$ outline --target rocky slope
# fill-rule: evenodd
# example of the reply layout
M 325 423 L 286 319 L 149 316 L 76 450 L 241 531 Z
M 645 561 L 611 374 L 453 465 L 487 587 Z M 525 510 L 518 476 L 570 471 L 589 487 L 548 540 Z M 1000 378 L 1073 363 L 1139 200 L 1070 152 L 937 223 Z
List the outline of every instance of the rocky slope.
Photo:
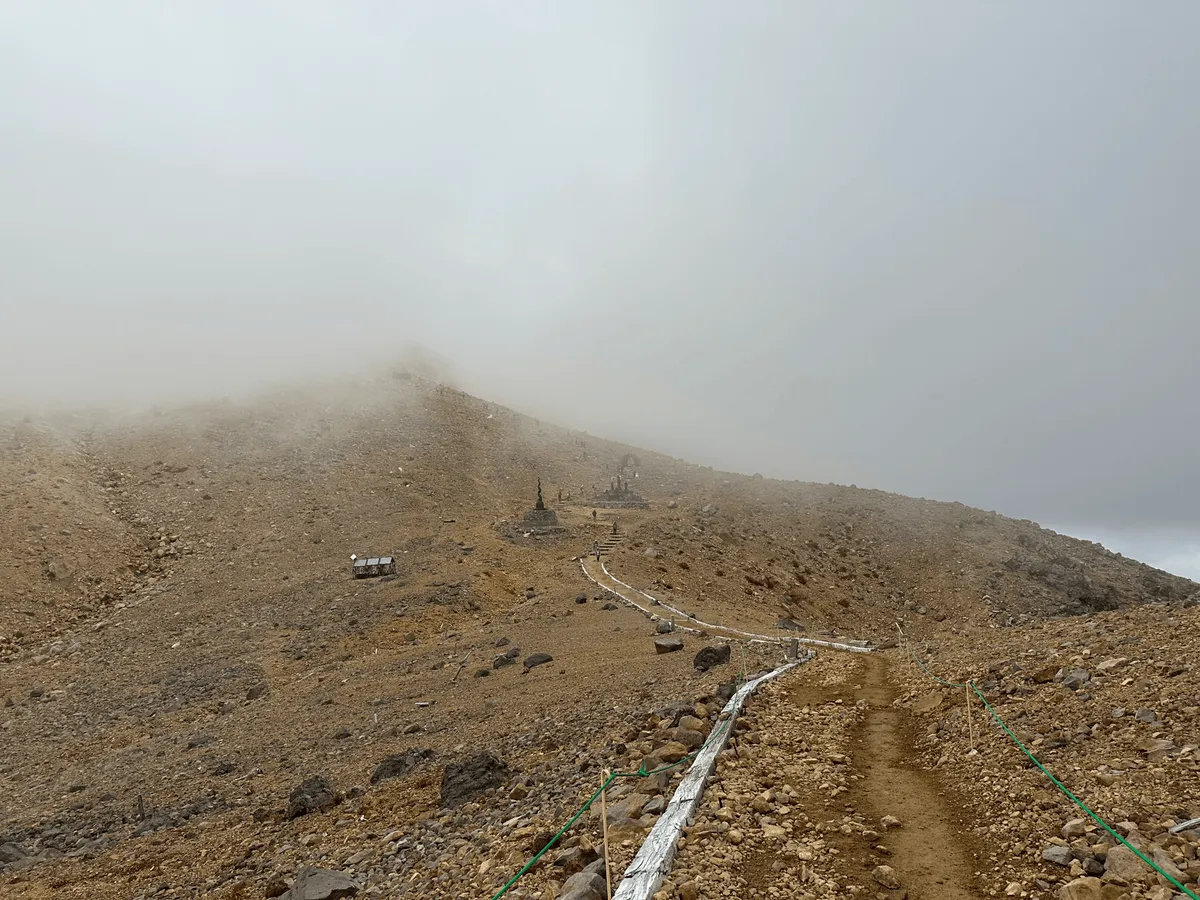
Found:
M 626 580 L 705 619 L 778 635 L 836 633 L 888 643 L 899 625 L 949 674 L 976 678 L 1035 743 L 1099 779 L 1088 791 L 1151 839 L 1194 799 L 1177 787 L 1191 764 L 1197 682 L 1187 665 L 1194 585 L 1087 544 L 987 512 L 871 491 L 729 475 L 554 427 L 399 372 L 389 380 L 122 419 L 104 416 L 0 425 L 0 703 L 0 846 L 0 893 L 15 897 L 258 897 L 283 891 L 306 865 L 343 870 L 368 896 L 476 897 L 493 890 L 597 787 L 602 768 L 635 765 L 678 739 L 683 707 L 703 735 L 741 658 L 702 674 L 692 667 L 693 652 L 717 639 L 685 636 L 685 653 L 656 654 L 653 624 L 586 582 L 575 558 L 617 525 L 623 538 L 607 563 Z M 1011 876 L 1035 893 L 1042 842 L 1056 835 L 1067 811 L 1013 806 L 988 766 L 1015 768 L 999 734 L 977 727 L 978 755 L 967 758 L 955 723 L 893 649 L 891 669 L 906 680 L 896 702 L 918 723 L 910 750 L 936 773 L 983 767 L 997 786 L 978 795 L 980 814 L 1025 816 L 994 843 L 1032 866 Z M 547 862 L 530 873 L 511 896 L 548 896 L 591 861 L 600 823 L 589 815 Z M 670 777 L 613 795 L 620 835 L 611 859 L 619 873 L 672 787 Z M 598 512 L 581 501 L 609 481 L 626 452 L 638 455 L 636 486 L 652 509 Z M 521 527 L 539 476 L 565 530 L 540 536 Z M 349 574 L 350 554 L 394 553 L 397 575 L 356 582 Z M 772 665 L 779 653 L 750 647 L 748 669 Z M 1171 740 L 1171 751 L 1149 759 L 1138 743 Z M 1126 658 L 1102 671 L 1090 661 Z

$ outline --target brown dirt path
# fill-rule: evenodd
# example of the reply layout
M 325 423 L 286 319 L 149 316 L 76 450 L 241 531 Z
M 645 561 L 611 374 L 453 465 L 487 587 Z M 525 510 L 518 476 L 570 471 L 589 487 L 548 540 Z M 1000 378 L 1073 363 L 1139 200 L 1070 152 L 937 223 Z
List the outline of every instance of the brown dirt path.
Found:
M 849 781 L 848 804 L 879 832 L 877 840 L 869 833 L 835 838 L 847 876 L 857 873 L 877 890 L 872 874 L 876 866 L 886 865 L 894 869 L 909 900 L 970 900 L 980 895 L 971 843 L 972 834 L 950 790 L 916 762 L 913 752 L 913 724 L 908 710 L 894 705 L 895 689 L 889 677 L 889 658 L 884 654 L 865 655 L 845 686 L 836 691 L 842 700 L 866 701 L 861 722 L 850 734 L 848 748 L 852 769 L 860 778 Z M 884 832 L 880 822 L 886 815 L 899 819 L 903 826 Z M 792 693 L 793 702 L 805 699 L 801 690 Z M 901 891 L 889 890 L 883 896 L 898 897 Z

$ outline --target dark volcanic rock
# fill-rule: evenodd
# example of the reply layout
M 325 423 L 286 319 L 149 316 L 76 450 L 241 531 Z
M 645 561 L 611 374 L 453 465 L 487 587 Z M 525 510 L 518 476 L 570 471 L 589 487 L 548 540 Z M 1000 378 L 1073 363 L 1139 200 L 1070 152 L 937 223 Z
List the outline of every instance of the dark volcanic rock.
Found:
M 290 890 L 282 896 L 287 900 L 336 900 L 355 896 L 360 889 L 358 884 L 340 872 L 309 867 L 304 867 L 298 874 Z
M 440 804 L 447 808 L 457 806 L 483 792 L 498 787 L 506 781 L 510 774 L 506 764 L 493 754 L 484 752 L 462 762 L 447 765 L 443 777 Z
M 312 775 L 307 778 L 291 792 L 286 813 L 286 818 L 291 819 L 313 812 L 319 811 L 332 807 L 337 801 L 332 787 L 325 777 L 318 775 Z
M 270 691 L 269 683 L 265 681 L 261 681 L 253 686 L 247 691 L 246 698 L 247 701 L 253 701 L 269 695 Z
M 9 842 L 0 844 L 0 865 L 10 864 L 18 861 L 24 858 L 28 855 L 23 848 L 14 843 Z
M 528 670 L 553 661 L 553 657 L 549 654 L 545 653 L 534 653 L 525 659 L 524 664 L 525 669 Z
M 704 672 L 711 668 L 728 663 L 731 657 L 731 646 L 727 644 L 714 647 L 704 647 L 695 656 L 693 665 L 699 672 Z
M 401 777 L 432 758 L 436 754 L 430 749 L 419 748 L 388 756 L 378 764 L 370 778 L 370 783 L 374 784 L 386 779 Z
M 682 650 L 684 646 L 683 640 L 679 638 L 657 638 L 654 642 L 656 653 L 661 655 Z

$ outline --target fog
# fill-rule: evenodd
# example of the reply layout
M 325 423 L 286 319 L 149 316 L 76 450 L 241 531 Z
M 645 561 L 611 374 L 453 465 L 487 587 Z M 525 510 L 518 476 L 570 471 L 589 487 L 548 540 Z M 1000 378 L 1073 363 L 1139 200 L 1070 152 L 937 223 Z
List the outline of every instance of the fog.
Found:
M 1196 417 L 1200 170 L 1198 4 L 1166 0 L 1147 6 L 1101 0 L 875 3 L 727 2 L 123 3 L 101 4 L 13 3 L 0 6 L 0 406 L 140 405 L 251 391 L 293 379 L 335 377 L 421 346 L 461 388 L 547 418 L 721 468 L 951 499 L 1049 523 L 1200 578 L 1200 426 Z

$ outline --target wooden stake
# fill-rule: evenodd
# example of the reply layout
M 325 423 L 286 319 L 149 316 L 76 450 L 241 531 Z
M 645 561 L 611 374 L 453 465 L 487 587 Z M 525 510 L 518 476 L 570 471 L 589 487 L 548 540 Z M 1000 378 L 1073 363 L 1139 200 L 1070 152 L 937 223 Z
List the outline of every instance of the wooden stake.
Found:
M 474 650 L 469 650 L 460 663 L 452 680 L 452 683 L 456 683 L 460 675 Z
M 971 689 L 969 684 L 965 686 L 966 694 L 966 708 L 969 733 L 969 738 L 971 749 L 975 749 L 975 745 L 971 709 Z
M 601 809 L 603 844 L 603 849 L 605 864 L 605 873 L 607 890 L 606 894 L 607 900 L 611 900 L 612 894 L 607 822 L 606 801 L 606 786 L 609 776 L 609 770 L 603 769 L 601 775 L 602 780 L 601 803 Z

